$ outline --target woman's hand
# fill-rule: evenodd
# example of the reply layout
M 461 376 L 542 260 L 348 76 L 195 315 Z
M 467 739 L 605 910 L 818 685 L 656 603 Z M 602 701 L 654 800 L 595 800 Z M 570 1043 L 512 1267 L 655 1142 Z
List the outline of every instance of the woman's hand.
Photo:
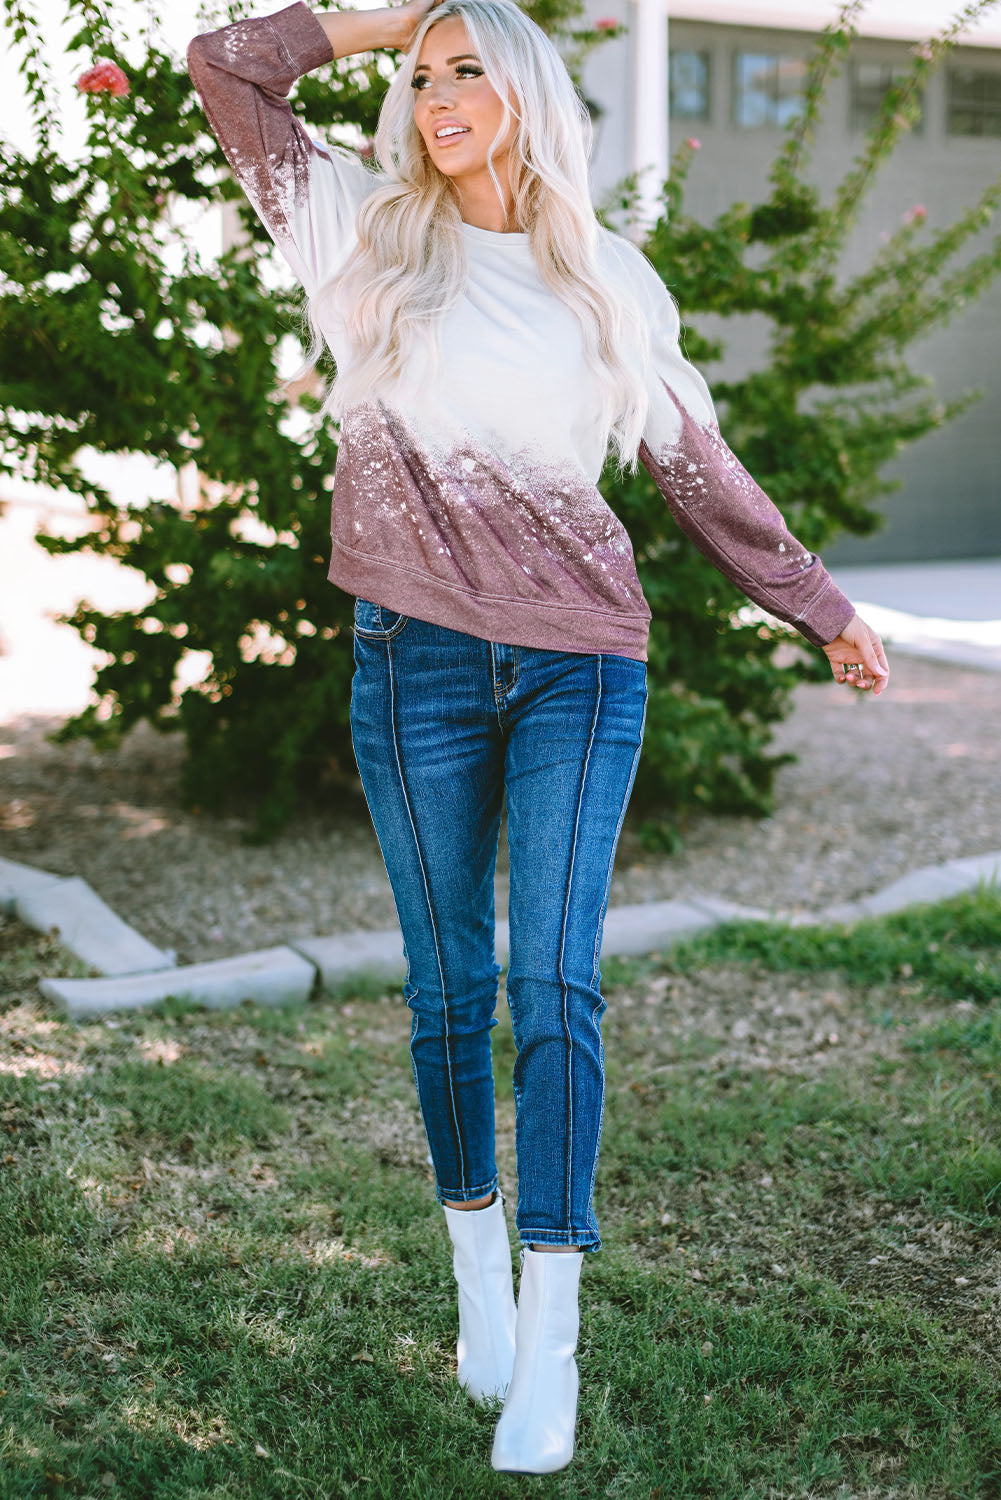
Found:
M 406 0 L 406 3 L 388 7 L 396 34 L 395 47 L 399 50 L 407 50 L 415 32 L 429 11 L 439 4 L 441 0 Z
M 836 638 L 822 647 L 830 662 L 836 681 L 850 683 L 856 687 L 872 691 L 878 696 L 888 685 L 889 671 L 880 638 L 856 613 Z M 845 672 L 845 663 L 861 665 L 862 671 Z

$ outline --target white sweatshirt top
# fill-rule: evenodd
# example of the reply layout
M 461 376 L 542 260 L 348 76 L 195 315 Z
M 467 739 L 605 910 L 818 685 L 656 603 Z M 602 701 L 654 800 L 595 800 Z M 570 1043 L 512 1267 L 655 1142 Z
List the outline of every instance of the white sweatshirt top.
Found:
M 596 378 L 586 363 L 581 329 L 575 314 L 543 284 L 527 233 L 499 233 L 462 223 L 467 279 L 463 297 L 442 319 L 440 373 L 431 381 L 421 343 L 390 400 L 370 400 L 351 407 L 342 421 L 332 497 L 330 580 L 339 587 L 396 611 L 496 641 L 566 651 L 611 652 L 646 661 L 651 614 L 638 578 L 630 537 L 596 486 L 607 455 Z M 629 287 L 644 308 L 653 341 L 649 408 L 640 455 L 680 526 L 715 565 L 753 599 L 818 645 L 834 639 L 855 612 L 817 558 L 790 534 L 780 513 L 723 442 L 707 383 L 680 351 L 678 311 L 657 272 L 638 248 L 604 227 L 599 231 L 599 267 L 610 283 Z M 355 215 L 381 179 L 354 152 L 313 140 L 286 102 L 296 78 L 333 58 L 327 35 L 307 5 L 299 0 L 273 16 L 243 20 L 195 38 L 188 47 L 188 67 L 211 125 L 238 179 L 295 275 L 310 295 L 340 267 L 355 243 Z M 344 327 L 332 318 L 322 329 L 339 367 L 352 359 Z

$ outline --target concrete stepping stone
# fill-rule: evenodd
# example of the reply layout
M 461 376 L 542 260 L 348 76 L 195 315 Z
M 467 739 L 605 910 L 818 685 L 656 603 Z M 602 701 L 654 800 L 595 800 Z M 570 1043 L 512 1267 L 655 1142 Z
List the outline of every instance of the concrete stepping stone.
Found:
M 62 1006 L 73 1020 L 120 1010 L 153 1005 L 170 997 L 181 998 L 215 1009 L 234 1007 L 247 1000 L 259 1005 L 303 1004 L 309 997 L 317 975 L 313 964 L 291 949 L 282 945 L 234 957 L 149 973 L 87 979 L 43 979 L 39 986 L 45 997 Z
M 689 904 L 706 913 L 717 922 L 732 921 L 761 921 L 778 920 L 776 910 L 745 906 L 724 899 L 694 893 L 690 898 Z
M 668 900 L 610 907 L 606 911 L 601 952 L 605 956 L 636 956 L 651 952 L 717 924 L 718 918 L 692 901 Z
M 0 909 L 7 914 L 14 915 L 17 900 L 60 883 L 64 878 L 14 861 L 0 858 Z
M 334 990 L 344 983 L 363 976 L 402 984 L 407 970 L 401 930 L 397 927 L 383 930 L 363 930 L 312 939 L 291 939 L 288 946 L 308 961 L 319 972 L 322 986 L 326 990 Z
M 722 919 L 714 910 L 715 906 L 741 913 L 752 910 L 733 907 L 726 903 L 714 903 L 713 898 L 700 898 L 687 902 L 673 900 L 610 906 L 606 910 L 603 928 L 601 950 L 602 956 L 623 956 L 643 954 L 715 924 Z M 505 918 L 496 922 L 496 955 L 499 962 L 506 962 L 510 955 L 509 921 Z
M 837 904 L 818 912 L 777 913 L 775 920 L 793 927 L 804 926 L 851 924 L 868 914 L 858 902 L 851 901 Z
M 43 932 L 54 931 L 62 945 L 83 961 L 103 974 L 118 975 L 168 968 L 177 962 L 173 954 L 162 952 L 114 913 L 83 879 L 70 877 L 19 895 L 14 907 L 16 915 L 29 925 Z
M 895 912 L 911 905 L 938 901 L 973 888 L 978 880 L 970 871 L 956 868 L 950 863 L 919 868 L 902 877 L 880 891 L 859 899 L 858 904 L 866 915 L 881 915 Z
M 988 885 L 1001 885 L 1001 851 L 995 851 L 988 854 L 957 859 L 949 862 L 949 868 L 956 872 L 969 876 L 970 882 L 969 888 L 974 888 L 982 878 Z

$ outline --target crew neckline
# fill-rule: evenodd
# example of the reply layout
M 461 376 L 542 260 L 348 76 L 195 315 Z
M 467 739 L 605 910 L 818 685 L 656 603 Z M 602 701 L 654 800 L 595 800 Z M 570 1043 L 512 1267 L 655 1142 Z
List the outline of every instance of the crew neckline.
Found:
M 520 231 L 509 232 L 488 230 L 471 224 L 464 220 L 460 220 L 463 230 L 469 238 L 484 244 L 502 244 L 509 242 L 513 245 L 528 245 L 530 241 L 530 236 L 528 232 Z

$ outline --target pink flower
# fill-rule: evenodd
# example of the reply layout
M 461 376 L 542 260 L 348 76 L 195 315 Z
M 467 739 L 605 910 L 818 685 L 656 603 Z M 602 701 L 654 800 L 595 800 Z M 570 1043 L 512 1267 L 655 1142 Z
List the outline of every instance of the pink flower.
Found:
M 78 91 L 90 93 L 110 93 L 118 97 L 129 95 L 130 87 L 127 77 L 118 65 L 109 61 L 103 61 L 86 70 L 77 80 Z
M 913 49 L 915 55 L 927 61 L 931 61 L 933 57 L 933 49 L 928 43 L 924 43 Z
M 694 137 L 689 137 L 685 139 L 684 144 L 693 150 L 697 150 L 701 148 L 701 143 L 699 139 Z
M 601 30 L 607 30 L 616 29 L 620 23 L 615 18 L 604 18 L 593 21 L 594 29 Z
M 927 215 L 927 208 L 922 204 L 918 204 L 904 214 L 903 218 L 904 222 L 909 224 L 916 221 L 923 221 Z

